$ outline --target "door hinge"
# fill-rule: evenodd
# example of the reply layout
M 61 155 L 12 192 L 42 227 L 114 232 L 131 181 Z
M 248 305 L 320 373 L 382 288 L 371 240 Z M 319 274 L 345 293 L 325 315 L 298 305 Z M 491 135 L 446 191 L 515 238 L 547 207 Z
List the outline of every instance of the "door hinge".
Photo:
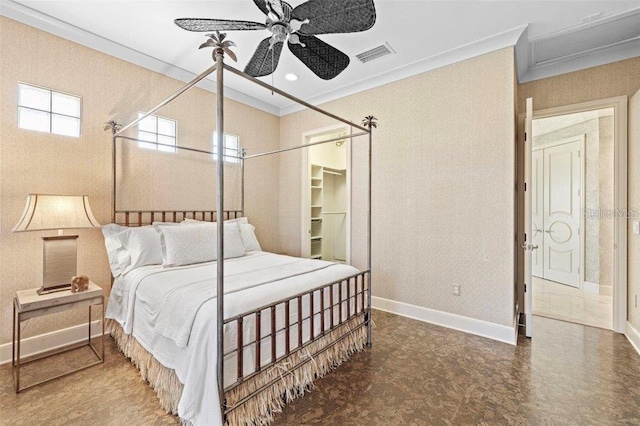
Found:
M 526 294 L 527 290 L 527 285 L 525 282 L 524 287 L 524 291 Z
M 524 140 L 526 143 L 527 139 L 527 132 L 525 132 L 524 135 Z
M 525 181 L 524 186 L 524 190 L 526 193 L 527 189 L 527 184 Z
M 527 242 L 527 235 L 525 232 L 524 237 L 524 242 Z

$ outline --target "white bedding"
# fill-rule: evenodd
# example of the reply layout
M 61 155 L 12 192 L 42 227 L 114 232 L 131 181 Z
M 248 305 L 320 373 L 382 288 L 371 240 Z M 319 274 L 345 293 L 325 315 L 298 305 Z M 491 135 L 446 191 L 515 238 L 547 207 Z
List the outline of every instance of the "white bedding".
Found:
M 164 366 L 173 369 L 184 388 L 178 408 L 178 416 L 197 425 L 214 425 L 222 423 L 215 370 L 216 360 L 216 262 L 172 268 L 167 268 L 157 265 L 138 268 L 116 279 L 112 289 L 106 316 L 120 323 L 125 333 L 130 334 Z M 317 287 L 359 273 L 351 266 L 315 260 L 302 259 L 262 252 L 250 252 L 241 257 L 225 260 L 225 319 Z M 225 357 L 225 387 L 236 381 L 235 353 Z M 229 324 L 225 329 L 225 352 L 235 348 L 236 340 L 235 324 Z M 251 345 L 244 352 L 244 375 L 252 371 L 254 351 Z M 245 321 L 243 328 L 246 344 L 254 339 L 255 333 L 253 321 Z M 264 341 L 262 348 L 262 364 L 269 362 L 270 342 Z M 263 336 L 269 333 L 270 321 L 264 320 L 261 326 Z M 282 326 L 283 311 L 278 309 L 278 328 Z M 296 322 L 297 310 L 292 307 L 291 322 Z M 303 301 L 303 311 L 308 312 L 310 303 Z M 309 334 L 308 327 L 303 327 L 305 342 Z M 320 321 L 316 321 L 315 328 L 318 333 Z M 277 343 L 278 356 L 283 352 Z M 297 345 L 297 338 L 291 341 L 293 346 Z M 318 305 L 318 296 L 313 304 Z

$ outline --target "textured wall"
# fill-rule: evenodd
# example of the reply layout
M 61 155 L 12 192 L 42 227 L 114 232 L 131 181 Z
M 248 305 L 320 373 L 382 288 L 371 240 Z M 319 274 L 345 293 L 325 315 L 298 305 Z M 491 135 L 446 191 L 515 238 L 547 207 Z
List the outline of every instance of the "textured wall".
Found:
M 125 123 L 134 118 L 138 111 L 145 111 L 179 88 L 183 83 L 3 17 L 0 21 L 0 49 L 2 56 L 0 67 L 0 119 L 0 201 L 0 344 L 11 341 L 11 301 L 16 290 L 40 286 L 42 270 L 42 237 L 48 232 L 13 234 L 11 230 L 21 216 L 28 192 L 87 194 L 96 217 L 101 223 L 109 223 L 111 200 L 111 158 L 110 135 L 102 129 L 109 118 Z M 193 158 L 193 154 L 158 153 L 129 146 L 121 151 L 119 162 L 122 178 L 119 199 L 121 207 L 144 208 L 149 206 L 185 209 L 213 209 L 213 186 L 203 184 L 213 177 L 213 162 L 208 158 Z M 83 96 L 82 137 L 78 139 L 17 129 L 17 81 L 34 84 Z M 279 250 L 277 199 L 271 194 L 278 193 L 278 157 L 247 161 L 247 214 L 256 225 L 258 237 L 266 249 Z M 194 88 L 158 114 L 178 120 L 178 144 L 211 150 L 215 116 L 215 94 Z M 241 144 L 254 152 L 278 147 L 279 118 L 228 99 L 226 106 L 226 131 L 240 136 Z M 105 288 L 109 287 L 110 275 L 100 230 L 80 230 L 78 272 L 86 274 Z M 25 337 L 74 325 L 86 320 L 84 314 L 76 311 L 32 320 L 25 329 Z
M 524 113 L 526 98 L 532 97 L 534 101 L 534 110 L 538 110 L 624 95 L 631 96 L 640 88 L 640 56 L 635 58 L 609 64 L 522 84 L 518 86 L 518 112 Z
M 630 98 L 629 105 L 628 161 L 629 167 L 628 206 L 630 211 L 640 212 L 640 90 L 634 96 Z M 628 242 L 628 320 L 637 331 L 640 331 L 640 307 L 636 307 L 634 303 L 634 294 L 640 298 L 640 236 L 633 234 L 631 223 L 632 220 L 638 221 L 640 218 L 637 217 L 629 221 Z
M 513 49 L 501 50 L 327 103 L 323 108 L 357 122 L 370 113 L 379 118 L 379 128 L 374 131 L 373 168 L 373 264 L 374 295 L 385 298 L 509 326 L 513 325 L 514 271 L 514 162 L 515 97 Z M 300 253 L 300 235 L 301 151 L 286 153 L 281 159 L 280 190 L 282 246 L 290 254 Z M 352 260 L 359 267 L 365 262 L 366 167 L 366 141 L 359 137 L 353 144 L 353 220 Z M 304 111 L 281 118 L 281 138 L 283 146 L 300 143 L 303 132 L 334 124 L 317 113 Z M 461 284 L 461 297 L 452 296 L 452 284 Z

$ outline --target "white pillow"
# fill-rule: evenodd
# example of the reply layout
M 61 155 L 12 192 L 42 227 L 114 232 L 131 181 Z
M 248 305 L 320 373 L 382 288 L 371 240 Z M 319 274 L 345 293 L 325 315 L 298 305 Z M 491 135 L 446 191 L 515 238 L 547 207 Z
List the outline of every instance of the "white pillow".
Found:
M 255 234 L 255 226 L 247 223 L 245 224 L 239 224 L 241 235 L 245 249 L 245 251 L 262 251 L 261 247 L 259 243 Z
M 180 266 L 213 261 L 217 259 L 217 224 L 203 222 L 197 226 L 156 226 L 156 230 L 160 233 L 163 266 L 167 267 Z M 238 224 L 225 224 L 224 229 L 225 259 L 243 256 L 245 250 Z
M 130 264 L 121 273 L 126 273 L 134 269 L 147 265 L 162 264 L 162 252 L 160 240 L 160 236 L 152 226 L 144 226 L 146 227 L 129 228 L 117 234 L 116 236 L 127 251 L 131 259 Z
M 131 263 L 131 259 L 127 251 L 116 236 L 119 233 L 128 228 L 115 224 L 108 224 L 102 227 L 102 231 L 105 241 L 105 245 L 112 274 L 114 278 L 116 278 L 121 275 L 126 267 Z

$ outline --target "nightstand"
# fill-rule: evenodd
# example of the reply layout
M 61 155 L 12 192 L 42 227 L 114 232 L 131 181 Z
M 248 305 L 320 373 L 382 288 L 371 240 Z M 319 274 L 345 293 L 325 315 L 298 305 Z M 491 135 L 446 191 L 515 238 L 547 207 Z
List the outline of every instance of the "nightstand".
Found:
M 104 293 L 102 288 L 91 281 L 87 290 L 82 292 L 73 293 L 69 290 L 62 291 L 41 295 L 37 294 L 37 288 L 27 290 L 17 291 L 13 303 L 13 330 L 12 363 L 14 375 L 14 383 L 16 393 L 32 387 L 76 372 L 99 364 L 104 362 L 104 332 L 105 324 Z M 78 308 L 84 308 L 88 308 L 88 331 L 86 343 L 66 346 L 52 352 L 48 352 L 41 356 L 33 356 L 22 362 L 20 350 L 21 340 L 21 325 L 23 321 L 33 318 Z M 97 358 L 93 363 L 84 366 L 29 385 L 25 387 L 20 388 L 20 370 L 21 364 L 26 364 L 47 357 L 76 349 L 85 346 L 90 347 Z M 95 347 L 91 338 L 91 308 L 95 305 L 101 305 L 102 345 L 100 351 Z

